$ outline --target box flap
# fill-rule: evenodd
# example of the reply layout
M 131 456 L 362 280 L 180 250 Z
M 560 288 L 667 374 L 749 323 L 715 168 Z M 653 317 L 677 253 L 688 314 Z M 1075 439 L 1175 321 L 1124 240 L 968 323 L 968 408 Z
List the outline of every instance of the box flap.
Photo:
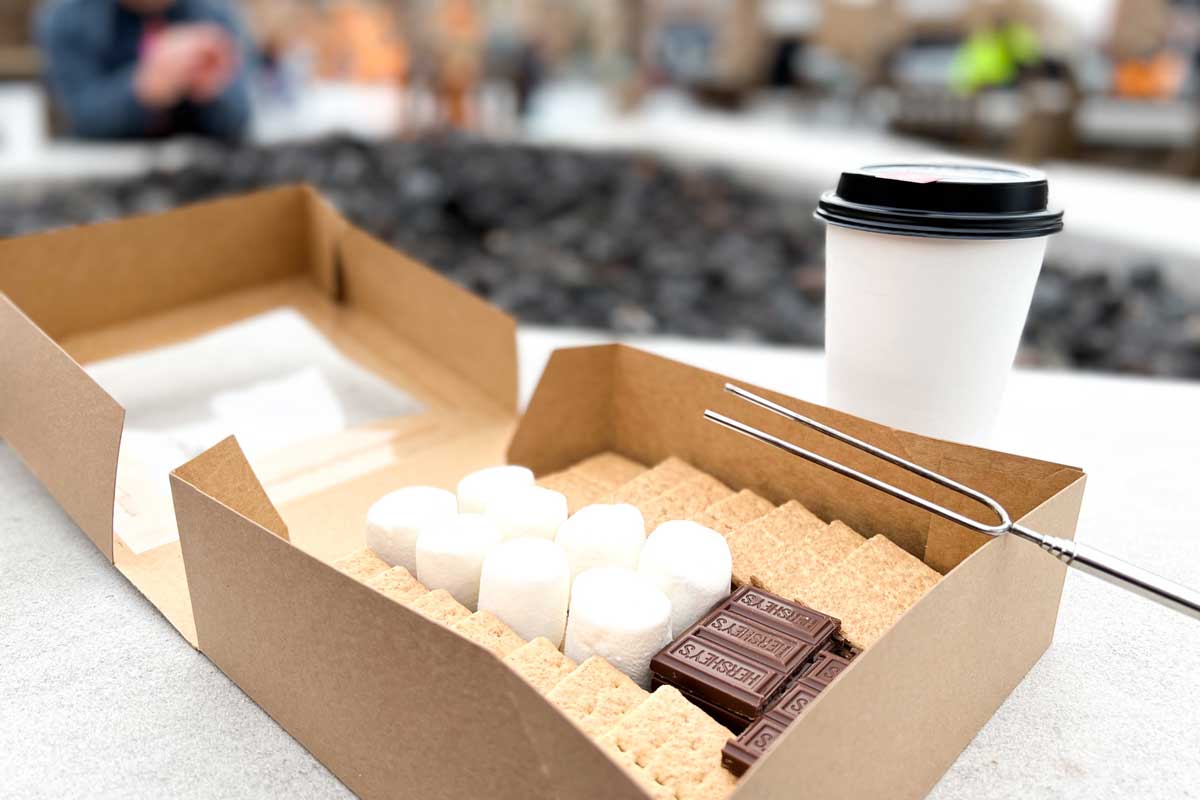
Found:
M 56 340 L 137 317 L 155 313 L 308 270 L 328 275 L 332 249 L 316 255 L 310 246 L 320 243 L 311 222 L 325 218 L 321 200 L 311 189 L 293 186 L 256 193 L 243 197 L 202 203 L 166 213 L 77 227 L 0 242 L 0 289 L 48 335 Z
M 358 229 L 348 227 L 340 241 L 340 300 L 369 314 L 476 387 L 508 414 L 517 413 L 516 321 L 435 271 L 409 258 Z
M 117 461 L 124 419 L 124 411 L 100 386 L 4 294 L 0 296 L 0 432 L 67 513 L 110 561 L 114 558 L 112 532 Z
M 271 502 L 236 440 L 232 435 L 172 472 L 193 487 L 209 496 L 220 497 L 225 506 L 268 531 L 285 540 L 289 539 L 286 525 Z
M 720 428 L 702 419 L 704 409 L 713 409 L 914 492 L 933 497 L 933 486 L 912 474 L 729 395 L 722 387 L 732 379 L 618 344 L 555 351 L 509 449 L 509 461 L 530 466 L 539 474 L 563 468 L 584 455 L 609 448 L 648 464 L 675 455 L 696 464 L 734 488 L 749 488 L 779 504 L 795 497 L 825 519 L 841 519 L 865 535 L 881 531 L 915 555 L 930 560 L 926 550 L 934 530 L 932 564 L 945 571 L 980 545 L 977 535 L 949 524 L 932 526 L 929 514 L 818 466 Z M 973 481 L 1019 516 L 1083 474 L 1074 468 L 918 436 L 740 382 L 753 391 L 874 444 L 965 481 Z

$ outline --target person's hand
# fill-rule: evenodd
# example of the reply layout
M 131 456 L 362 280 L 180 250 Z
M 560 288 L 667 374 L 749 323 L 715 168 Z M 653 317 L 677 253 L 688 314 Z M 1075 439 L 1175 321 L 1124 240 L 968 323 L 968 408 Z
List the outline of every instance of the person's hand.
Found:
M 194 71 L 188 93 L 191 100 L 198 103 L 206 103 L 215 100 L 229 85 L 234 79 L 240 66 L 237 46 L 233 37 L 224 29 L 215 25 L 196 26 L 198 57 L 198 62 Z
M 231 35 L 218 25 L 203 23 L 172 26 L 154 40 L 140 61 L 135 76 L 135 90 L 142 103 L 155 108 L 169 107 L 186 98 L 199 102 L 208 102 L 218 96 L 232 80 L 238 67 L 236 46 Z

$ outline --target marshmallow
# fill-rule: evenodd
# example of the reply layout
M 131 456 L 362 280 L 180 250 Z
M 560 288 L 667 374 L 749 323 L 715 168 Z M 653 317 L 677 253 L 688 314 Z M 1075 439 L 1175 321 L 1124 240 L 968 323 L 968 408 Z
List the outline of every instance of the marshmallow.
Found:
M 566 497 L 557 491 L 537 486 L 526 486 L 512 489 L 503 494 L 492 497 L 488 502 L 484 513 L 498 525 L 505 540 L 526 537 L 554 539 L 559 527 L 567 520 L 568 508 Z
M 525 467 L 506 465 L 481 469 L 462 478 L 457 486 L 458 508 L 459 512 L 481 514 L 485 512 L 488 502 L 495 497 L 502 496 L 515 489 L 534 485 L 534 474 Z
M 402 566 L 411 573 L 416 573 L 416 541 L 420 530 L 439 519 L 454 516 L 457 507 L 455 495 L 447 490 L 425 486 L 411 486 L 388 493 L 374 503 L 367 512 L 366 545 L 392 566 Z
M 445 589 L 460 603 L 472 610 L 476 609 L 482 564 L 488 554 L 501 540 L 500 532 L 491 520 L 476 514 L 461 514 L 438 519 L 422 528 L 416 541 L 416 562 L 418 579 L 431 590 Z
M 650 661 L 655 654 L 670 642 L 671 603 L 665 594 L 647 577 L 634 570 L 618 567 L 598 567 L 583 572 L 573 581 L 564 648 L 565 655 L 579 663 L 594 655 L 604 658 L 642 687 L 650 688 Z
M 666 594 L 671 603 L 671 629 L 673 637 L 697 621 L 713 606 L 730 594 L 732 561 L 727 543 L 719 533 L 692 521 L 676 520 L 660 524 L 647 539 L 641 553 L 638 570 Z
M 557 647 L 561 646 L 566 623 L 570 590 L 570 574 L 567 558 L 562 548 L 553 542 L 537 538 L 519 538 L 504 542 L 491 551 L 483 562 L 478 597 L 479 609 L 489 611 L 502 620 L 524 639 L 530 641 L 544 636 Z
M 615 566 L 636 569 L 640 553 L 646 537 L 643 516 L 635 506 L 628 504 L 593 504 L 580 509 L 559 528 L 555 541 L 563 547 L 570 563 L 572 579 L 592 567 Z

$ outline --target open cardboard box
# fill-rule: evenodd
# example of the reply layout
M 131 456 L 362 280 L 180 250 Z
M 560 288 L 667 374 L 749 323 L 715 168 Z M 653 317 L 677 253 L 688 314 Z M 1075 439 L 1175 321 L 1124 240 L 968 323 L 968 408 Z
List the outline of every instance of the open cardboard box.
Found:
M 382 493 L 410 482 L 450 486 L 465 472 L 507 459 L 545 474 L 605 449 L 648 463 L 676 454 L 736 488 L 749 488 L 778 503 L 796 497 L 824 517 L 889 536 L 946 577 L 838 679 L 741 780 L 735 798 L 920 796 L 930 788 L 1047 647 L 1053 634 L 1065 567 L 1013 537 L 987 540 L 836 475 L 702 422 L 706 406 L 728 413 L 966 512 L 965 500 L 835 442 L 829 442 L 722 392 L 726 378 L 617 345 L 555 352 L 524 417 L 516 423 L 514 325 L 501 313 L 345 223 L 308 189 L 287 188 L 138 219 L 0 242 L 0 432 L 94 543 L 185 636 L 354 791 L 365 797 L 645 798 L 645 793 L 561 713 L 491 653 L 334 570 L 328 562 L 362 545 L 364 511 Z M 79 364 L 185 339 L 280 305 L 298 309 L 347 355 L 421 399 L 425 413 L 353 429 L 255 462 L 253 471 L 234 439 L 227 439 L 171 473 L 179 541 L 136 555 L 113 528 L 122 411 Z M 1078 469 L 919 437 L 756 388 L 770 398 L 979 488 L 1001 501 L 1016 518 L 1050 535 L 1072 537 L 1085 482 Z

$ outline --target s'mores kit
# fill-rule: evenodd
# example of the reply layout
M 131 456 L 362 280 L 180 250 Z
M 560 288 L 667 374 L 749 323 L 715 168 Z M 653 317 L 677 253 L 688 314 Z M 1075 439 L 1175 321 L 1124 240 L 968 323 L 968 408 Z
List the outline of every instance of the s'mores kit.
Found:
M 290 187 L 137 219 L 0 242 L 0 432 L 102 553 L 201 651 L 358 795 L 365 797 L 630 798 L 745 798 L 788 795 L 920 797 L 930 788 L 1052 641 L 1064 567 L 1018 537 L 987 535 L 809 460 L 722 429 L 704 418 L 710 410 L 960 514 L 968 503 L 949 488 L 730 395 L 724 377 L 616 344 L 555 351 L 525 411 L 519 415 L 513 320 L 348 224 L 309 189 Z M 228 437 L 166 474 L 134 475 L 121 468 L 126 410 L 86 373 L 90 363 L 184 343 L 281 309 L 300 317 L 342 356 L 410 398 L 403 414 L 248 448 Z M 1085 479 L 1079 469 L 915 435 L 753 387 L 758 395 L 992 497 L 1023 528 L 1068 541 L 1074 532 Z M 169 483 L 172 503 L 165 509 L 146 499 Z M 312 383 L 274 382 L 272 399 Z M 196 244 L 194 231 L 220 231 Z

